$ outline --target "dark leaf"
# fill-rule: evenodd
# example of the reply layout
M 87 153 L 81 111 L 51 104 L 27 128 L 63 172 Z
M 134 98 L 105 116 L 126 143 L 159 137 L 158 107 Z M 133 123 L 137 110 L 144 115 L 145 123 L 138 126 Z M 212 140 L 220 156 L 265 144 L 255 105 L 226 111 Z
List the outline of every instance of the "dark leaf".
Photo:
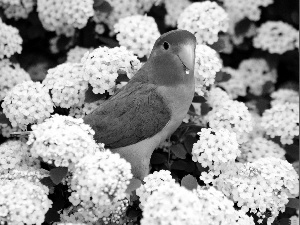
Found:
M 50 223 L 48 224 L 52 224 L 54 222 L 58 222 L 60 221 L 60 217 L 59 213 L 55 210 L 51 208 L 50 208 L 46 214 L 45 217 L 45 222 Z
M 60 183 L 62 179 L 66 176 L 68 172 L 68 168 L 66 167 L 56 167 L 58 168 L 54 168 L 50 170 L 50 177 L 54 184 L 56 184 L 56 185 Z
M 119 70 L 118 73 L 118 77 L 116 81 L 117 82 L 128 82 L 129 80 L 129 78 L 127 76 L 125 71 Z
M 295 198 L 289 198 L 289 202 L 287 203 L 286 207 L 297 209 L 299 209 L 299 199 Z
M 11 124 L 9 120 L 5 115 L 4 113 L 0 113 L 0 124 L 9 124 L 7 125 L 11 126 Z
M 294 144 L 290 145 L 286 145 L 285 149 L 287 154 L 295 160 L 299 160 L 299 146 Z
M 181 186 L 183 186 L 189 190 L 192 190 L 197 188 L 198 184 L 196 178 L 191 175 L 186 175 L 186 176 L 182 178 L 181 182 Z
M 61 35 L 57 41 L 57 48 L 61 51 L 65 50 L 66 46 L 68 46 L 69 42 L 70 44 L 71 38 L 67 37 L 63 35 Z
M 210 110 L 211 112 L 211 107 L 206 103 L 202 103 L 200 107 L 201 109 L 201 115 L 205 116 L 203 115 L 206 115 Z
M 279 224 L 282 225 L 291 225 L 290 219 L 288 218 L 283 218 L 279 220 Z
M 130 182 L 130 183 L 127 188 L 126 193 L 131 194 L 131 192 L 132 192 L 139 188 L 142 184 L 141 180 L 134 178 L 132 178 Z
M 258 98 L 260 99 L 256 102 L 256 106 L 260 114 L 262 114 L 266 109 L 270 108 L 270 101 L 264 98 Z
M 133 208 L 130 208 L 127 213 L 127 216 L 130 218 L 136 218 L 142 213 L 138 210 Z
M 199 172 L 202 172 L 207 170 L 203 167 L 202 166 L 198 161 L 196 164 L 196 166 Z
M 248 32 L 248 31 L 250 27 L 252 22 L 247 18 L 246 18 L 242 20 L 237 23 L 236 22 L 235 30 L 235 34 L 238 36 L 243 35 Z
M 191 154 L 192 152 L 193 144 L 197 142 L 197 138 L 190 135 L 188 135 L 185 137 L 184 144 L 184 145 L 188 153 Z
M 225 82 L 231 79 L 231 75 L 225 72 L 222 72 L 220 71 L 216 73 L 215 83 L 216 81 L 216 83 Z
M 107 1 L 103 0 L 94 0 L 94 4 L 93 6 L 94 10 L 99 11 L 103 13 L 109 13 L 111 12 L 113 8 L 112 7 Z
M 225 47 L 225 43 L 223 39 L 219 38 L 217 42 L 216 42 L 209 46 L 217 52 L 221 52 Z
M 165 155 L 158 153 L 153 153 L 151 157 L 151 161 L 150 159 L 151 164 L 162 164 L 168 161 L 167 160 L 167 159 Z
M 55 182 L 54 184 L 50 177 L 45 177 L 40 180 L 41 183 L 49 188 L 53 187 L 54 185 L 55 187 Z
M 272 92 L 274 88 L 274 86 L 273 82 L 269 81 L 268 81 L 263 85 L 262 92 L 263 95 L 268 94 Z
M 202 96 L 194 96 L 193 101 L 191 102 L 198 103 L 202 103 L 206 102 L 206 99 Z
M 120 44 L 116 41 L 114 39 L 100 36 L 97 38 L 104 44 L 111 48 L 118 47 L 119 45 Z
M 187 153 L 183 145 L 182 144 L 178 144 L 176 145 L 172 145 L 170 148 L 172 152 L 173 152 L 175 156 L 181 159 L 185 159 L 186 157 L 186 153 Z
M 98 10 L 98 9 L 104 2 L 104 0 L 94 0 L 94 2 L 93 6 L 94 10 Z
M 192 161 L 188 161 L 190 162 L 186 162 L 186 166 L 185 171 L 189 173 L 192 173 L 195 169 L 195 163 Z
M 181 170 L 185 171 L 187 166 L 187 163 L 185 161 L 179 160 L 178 161 L 174 161 L 171 166 L 171 169 L 176 170 Z
M 85 102 L 87 103 L 91 103 L 105 98 L 105 94 L 97 94 L 93 93 L 92 89 L 93 89 L 91 85 L 89 85 L 89 87 L 85 94 Z

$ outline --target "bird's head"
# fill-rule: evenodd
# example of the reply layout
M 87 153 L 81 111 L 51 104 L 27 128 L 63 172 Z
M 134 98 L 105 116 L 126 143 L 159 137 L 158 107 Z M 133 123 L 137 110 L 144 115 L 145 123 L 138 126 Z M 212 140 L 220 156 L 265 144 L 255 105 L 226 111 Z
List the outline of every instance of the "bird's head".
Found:
M 183 83 L 194 78 L 195 51 L 196 43 L 196 39 L 194 35 L 188 31 L 184 30 L 175 30 L 166 33 L 160 36 L 156 41 L 153 48 L 148 61 L 154 66 L 155 70 L 153 79 L 162 84 L 168 85 Z

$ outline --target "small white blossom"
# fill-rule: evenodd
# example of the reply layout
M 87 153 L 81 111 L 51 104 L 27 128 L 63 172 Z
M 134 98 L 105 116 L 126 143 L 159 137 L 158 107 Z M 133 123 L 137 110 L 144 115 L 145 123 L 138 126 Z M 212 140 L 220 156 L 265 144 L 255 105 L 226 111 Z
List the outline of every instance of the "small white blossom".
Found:
M 86 48 L 78 46 L 75 47 L 71 49 L 67 52 L 67 62 L 72 63 L 80 63 L 82 58 L 83 58 L 83 57 L 88 51 L 92 51 L 92 49 L 90 48 Z
M 94 102 L 88 103 L 84 103 L 83 105 L 79 106 L 74 106 L 70 108 L 69 115 L 70 116 L 77 118 L 82 118 L 87 115 L 89 114 L 99 107 L 105 100 L 99 100 Z
M 167 14 L 165 16 L 165 24 L 169 26 L 176 27 L 178 18 L 179 18 L 180 14 L 184 11 L 186 7 L 187 7 L 192 3 L 188 0 L 177 0 L 175 4 L 174 5 L 174 0 L 163 0 Z
M 28 18 L 29 13 L 32 12 L 33 9 L 36 4 L 36 1 L 34 0 L 0 0 L 0 8 L 1 6 L 4 10 L 4 13 L 8 19 L 13 18 L 17 20 L 21 18 L 24 19 Z
M 294 103 L 299 104 L 299 94 L 298 92 L 291 89 L 280 89 L 270 94 L 272 99 L 271 104 L 273 106 L 279 104 L 283 104 L 288 102 L 290 103 Z

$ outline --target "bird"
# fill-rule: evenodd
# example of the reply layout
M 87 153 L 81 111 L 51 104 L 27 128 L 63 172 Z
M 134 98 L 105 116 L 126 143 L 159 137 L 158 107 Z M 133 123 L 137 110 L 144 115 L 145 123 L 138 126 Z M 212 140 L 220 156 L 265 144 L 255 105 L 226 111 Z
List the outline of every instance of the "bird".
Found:
M 193 98 L 195 90 L 194 72 L 196 39 L 194 35 L 188 31 L 178 29 L 162 34 L 155 42 L 148 59 L 127 84 L 120 89 L 91 113 L 82 118 L 86 124 L 90 125 L 95 132 L 94 139 L 99 143 L 104 143 L 105 147 L 110 149 L 113 153 L 117 153 L 131 164 L 131 170 L 134 178 L 141 180 L 149 174 L 150 163 L 150 159 L 153 152 L 161 143 L 171 136 L 180 125 L 187 114 Z

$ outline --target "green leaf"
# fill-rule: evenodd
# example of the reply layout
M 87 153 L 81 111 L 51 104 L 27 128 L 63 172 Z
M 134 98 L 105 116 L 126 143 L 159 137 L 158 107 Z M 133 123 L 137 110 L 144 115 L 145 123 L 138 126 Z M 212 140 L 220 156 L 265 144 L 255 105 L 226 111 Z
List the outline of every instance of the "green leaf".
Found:
M 272 92 L 274 88 L 274 86 L 273 82 L 269 81 L 268 81 L 263 85 L 262 89 L 262 93 L 263 95 L 268 94 Z
M 264 98 L 259 98 L 259 99 L 256 103 L 256 107 L 258 110 L 261 115 L 266 109 L 270 108 L 270 101 Z
M 50 177 L 54 184 L 56 184 L 56 185 L 60 183 L 65 176 L 66 176 L 68 172 L 68 168 L 66 167 L 56 167 L 58 168 L 54 168 L 50 170 Z
M 295 198 L 289 198 L 289 202 L 287 203 L 286 207 L 297 209 L 299 209 L 299 199 Z
M 193 101 L 191 102 L 198 103 L 202 103 L 206 102 L 206 99 L 202 96 L 194 96 Z
M 288 218 L 283 218 L 279 220 L 279 224 L 282 225 L 291 225 L 290 219 Z
M 197 138 L 190 135 L 188 135 L 185 137 L 184 144 L 184 145 L 188 153 L 191 154 L 192 152 L 193 144 L 197 142 Z
M 285 148 L 287 154 L 295 160 L 299 160 L 299 146 L 294 144 L 290 145 L 286 145 Z
M 158 153 L 153 153 L 151 157 L 150 163 L 153 164 L 163 164 L 163 163 L 167 162 L 167 159 L 165 155 Z
M 251 26 L 252 22 L 247 18 L 244 19 L 236 23 L 235 29 L 235 33 L 237 36 L 244 35 L 246 33 L 247 33 Z
M 9 120 L 5 115 L 4 113 L 0 113 L 0 124 L 6 124 L 10 126 L 11 126 L 11 124 Z
M 99 6 L 100 8 L 101 6 L 104 2 L 104 0 L 94 0 L 94 2 L 93 6 L 94 10 L 98 10 Z
M 202 103 L 200 107 L 201 109 L 201 115 L 205 116 L 203 115 L 206 115 L 210 110 L 211 112 L 211 107 L 206 103 Z
M 131 192 L 132 192 L 139 188 L 142 184 L 141 180 L 134 178 L 133 177 L 130 181 L 130 182 L 126 190 L 126 193 L 131 194 Z
M 185 161 L 179 160 L 178 161 L 174 161 L 171 166 L 171 169 L 176 170 L 181 170 L 185 171 L 187 166 L 187 163 Z
M 109 3 L 110 2 L 108 2 L 104 0 L 94 0 L 94 4 L 93 6 L 94 10 L 104 13 L 109 13 L 111 12 L 113 8 L 112 7 Z
M 100 36 L 97 38 L 103 43 L 109 47 L 112 48 L 120 46 L 118 45 L 120 44 L 116 41 L 114 39 Z
M 54 222 L 58 222 L 60 221 L 60 217 L 59 213 L 55 210 L 51 208 L 50 208 L 45 215 L 45 222 L 50 223 L 48 224 L 52 224 Z
M 225 72 L 220 71 L 216 73 L 215 83 L 216 81 L 216 83 L 225 82 L 231 79 L 231 75 Z
M 182 144 L 178 144 L 176 145 L 172 145 L 170 148 L 172 152 L 173 152 L 175 156 L 181 159 L 185 159 L 186 157 L 186 153 L 187 153 L 183 145 Z
M 186 176 L 182 178 L 181 182 L 181 186 L 182 186 L 188 189 L 188 190 L 192 190 L 197 188 L 198 184 L 196 178 L 191 175 L 186 175 Z
M 134 219 L 132 218 L 136 218 L 141 215 L 141 211 L 139 211 L 139 210 L 134 208 L 130 208 L 127 213 L 127 215 L 128 217 Z
M 49 188 L 50 188 L 54 186 L 55 186 L 55 182 L 54 184 L 52 180 L 50 177 L 45 177 L 40 180 L 41 183 Z
M 216 42 L 209 46 L 217 52 L 221 52 L 225 47 L 225 43 L 223 39 L 219 38 L 217 42 Z
M 85 94 L 85 102 L 87 103 L 91 103 L 105 98 L 107 96 L 104 94 L 97 94 L 93 93 L 92 89 L 93 89 L 91 85 L 89 85 L 88 89 Z

